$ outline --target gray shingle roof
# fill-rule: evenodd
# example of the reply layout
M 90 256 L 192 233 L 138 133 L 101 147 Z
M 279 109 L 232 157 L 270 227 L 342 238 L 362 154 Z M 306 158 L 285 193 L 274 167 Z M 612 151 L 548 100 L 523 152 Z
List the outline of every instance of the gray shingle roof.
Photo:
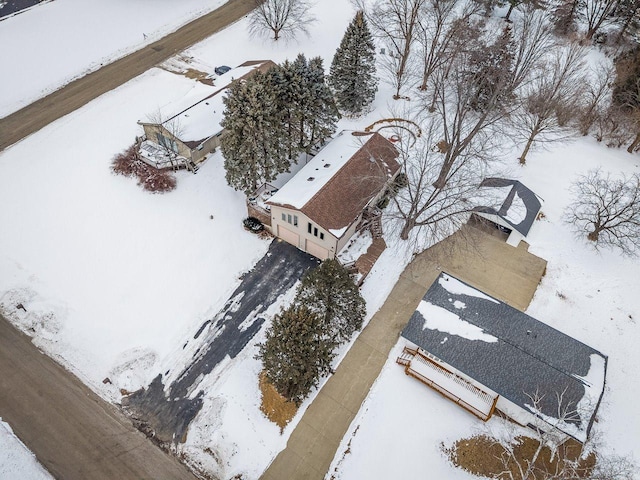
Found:
M 582 442 L 588 435 L 604 389 L 607 357 L 594 349 L 442 272 L 427 292 L 402 333 L 403 337 L 446 362 L 527 411 L 533 403 L 529 395 L 540 394 L 544 396 L 539 405 L 540 413 L 553 419 L 558 417 L 558 401 L 556 395 L 564 392 L 563 403 L 572 410 L 579 408 L 578 416 L 570 421 L 568 425 L 557 427 Z M 426 318 L 419 310 L 427 313 Z
M 485 188 L 512 187 L 506 197 L 502 199 L 500 205 L 483 206 L 475 207 L 475 211 L 496 215 L 500 217 L 510 225 L 514 229 L 525 236 L 528 234 L 541 208 L 541 201 L 537 195 L 519 181 L 500 178 L 486 178 L 481 182 L 480 186 Z M 519 196 L 526 209 L 525 217 L 519 223 L 515 223 L 508 217 L 508 212 L 512 205 L 515 195 Z

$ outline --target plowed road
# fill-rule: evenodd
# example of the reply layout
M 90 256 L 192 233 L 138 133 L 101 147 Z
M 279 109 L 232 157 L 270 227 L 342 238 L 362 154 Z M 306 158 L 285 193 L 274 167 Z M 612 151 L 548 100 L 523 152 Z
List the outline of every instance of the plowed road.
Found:
M 16 330 L 4 317 L 0 316 L 0 417 L 10 425 L 18 437 L 35 453 L 38 460 L 55 478 L 67 480 L 130 480 L 151 479 L 196 480 L 175 458 L 166 454 L 150 442 L 116 407 L 101 399 L 77 378 L 35 347 L 27 336 Z
M 146 47 L 101 68 L 94 72 L 74 81 L 45 97 L 0 120 L 0 151 L 42 128 L 50 123 L 75 110 L 101 95 L 121 85 L 170 57 L 240 19 L 254 8 L 257 0 L 229 0 L 226 4 L 184 26 L 175 32 Z

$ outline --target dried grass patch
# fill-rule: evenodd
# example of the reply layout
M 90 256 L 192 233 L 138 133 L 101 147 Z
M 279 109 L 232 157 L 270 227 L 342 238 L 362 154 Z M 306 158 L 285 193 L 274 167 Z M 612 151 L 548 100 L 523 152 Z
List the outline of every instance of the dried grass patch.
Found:
M 259 378 L 259 385 L 262 396 L 260 409 L 267 417 L 271 421 L 277 424 L 282 431 L 295 415 L 298 408 L 294 402 L 289 402 L 286 398 L 279 394 L 273 385 L 267 379 L 263 371 Z
M 509 459 L 506 463 L 506 469 L 502 457 L 506 458 L 504 447 L 494 439 L 484 435 L 480 435 L 456 441 L 451 448 L 443 448 L 452 463 L 474 475 L 502 480 L 507 480 L 511 478 L 518 478 L 518 468 L 515 459 Z M 534 471 L 531 480 L 540 480 L 548 477 L 546 472 L 553 472 L 563 465 L 564 460 L 572 462 L 579 458 L 582 449 L 580 444 L 572 439 L 561 445 L 554 456 L 548 447 L 543 448 L 535 463 Z M 521 465 L 526 465 L 526 461 L 532 458 L 539 444 L 537 440 L 527 437 L 519 436 L 514 439 L 514 456 Z M 579 460 L 578 478 L 588 478 L 595 465 L 596 457 L 592 452 L 586 458 Z

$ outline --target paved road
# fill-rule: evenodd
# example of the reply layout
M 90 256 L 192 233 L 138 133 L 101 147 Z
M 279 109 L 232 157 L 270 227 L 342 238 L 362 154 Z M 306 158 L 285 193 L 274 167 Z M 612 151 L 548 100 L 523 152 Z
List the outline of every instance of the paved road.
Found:
M 50 123 L 79 108 L 101 95 L 123 84 L 177 53 L 202 40 L 241 18 L 255 7 L 255 0 L 229 0 L 226 4 L 210 13 L 191 22 L 175 32 L 148 46 L 68 84 L 64 87 L 45 97 L 0 120 L 0 151 L 42 128 Z
M 27 336 L 15 329 L 4 317 L 0 316 L 0 417 L 9 424 L 16 434 L 35 454 L 44 467 L 56 478 L 67 480 L 131 480 L 154 479 L 196 480 L 175 458 L 171 457 L 152 444 L 144 435 L 133 427 L 130 421 L 113 406 L 97 396 L 77 378 L 36 348 Z
M 518 249 L 508 246 L 505 242 L 471 227 L 467 227 L 419 255 L 407 266 L 385 302 L 356 340 L 334 374 L 325 384 L 304 414 L 289 438 L 286 448 L 280 453 L 262 476 L 262 480 L 323 480 L 338 448 L 387 359 L 391 348 L 397 343 L 400 333 L 429 287 L 441 271 L 445 271 L 505 302 L 522 310 L 526 309 L 546 268 L 546 261 L 529 253 L 523 241 Z
M 244 278 L 225 305 L 213 319 L 206 321 L 183 347 L 196 348 L 192 362 L 182 371 L 177 371 L 177 378 L 165 388 L 163 376 L 158 374 L 149 387 L 123 399 L 123 403 L 136 419 L 152 429 L 157 440 L 164 443 L 183 441 L 190 423 L 202 407 L 202 390 L 195 396 L 191 393 L 197 391 L 202 380 L 226 357 L 235 358 L 260 329 L 265 320 L 264 312 L 296 283 L 306 271 L 318 265 L 319 261 L 310 255 L 277 238 L 271 244 L 268 252 Z

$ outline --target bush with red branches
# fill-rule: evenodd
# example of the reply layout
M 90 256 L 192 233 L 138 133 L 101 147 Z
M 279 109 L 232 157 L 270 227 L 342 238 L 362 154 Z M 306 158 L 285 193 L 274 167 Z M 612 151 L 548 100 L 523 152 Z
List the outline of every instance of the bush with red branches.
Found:
M 147 191 L 155 193 L 163 193 L 171 191 L 176 188 L 176 180 L 174 175 L 170 172 L 166 170 L 159 170 L 147 164 L 140 159 L 138 154 L 136 145 L 133 145 L 113 158 L 111 169 L 114 173 L 128 177 L 136 177 L 139 185 Z

